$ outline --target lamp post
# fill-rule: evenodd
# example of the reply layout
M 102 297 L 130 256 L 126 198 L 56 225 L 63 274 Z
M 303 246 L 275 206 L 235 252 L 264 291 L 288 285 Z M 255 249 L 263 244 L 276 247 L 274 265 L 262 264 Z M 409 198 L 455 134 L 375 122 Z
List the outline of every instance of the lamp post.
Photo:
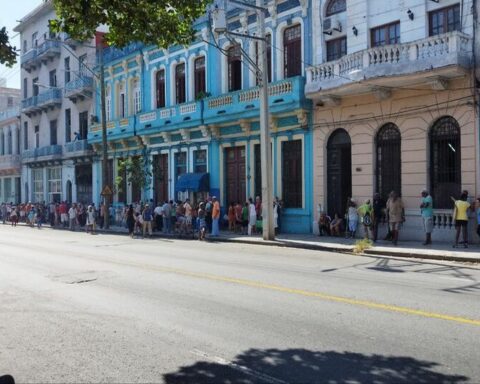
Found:
M 272 174 L 272 161 L 270 139 L 270 126 L 268 96 L 268 67 L 267 44 L 265 36 L 265 15 L 267 10 L 264 6 L 264 0 L 256 0 L 255 5 L 244 2 L 240 0 L 227 0 L 231 3 L 245 9 L 254 9 L 257 13 L 257 22 L 258 36 L 252 36 L 230 32 L 227 31 L 226 13 L 226 9 L 216 8 L 213 13 L 214 32 L 222 33 L 259 40 L 259 49 L 261 58 L 258 62 L 258 74 L 261 74 L 260 97 L 260 135 L 262 190 L 262 203 L 263 235 L 263 240 L 272 240 L 276 237 L 274 232 L 273 201 Z M 241 51 L 250 63 L 255 65 L 245 52 Z

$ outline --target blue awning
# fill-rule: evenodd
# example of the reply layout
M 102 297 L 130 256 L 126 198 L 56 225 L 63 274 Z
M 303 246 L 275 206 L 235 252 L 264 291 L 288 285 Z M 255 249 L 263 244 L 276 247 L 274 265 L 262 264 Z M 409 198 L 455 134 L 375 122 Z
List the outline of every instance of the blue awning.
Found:
M 200 192 L 209 192 L 209 173 L 187 173 L 180 176 L 176 183 L 175 188 L 176 192 L 183 192 L 187 191 Z

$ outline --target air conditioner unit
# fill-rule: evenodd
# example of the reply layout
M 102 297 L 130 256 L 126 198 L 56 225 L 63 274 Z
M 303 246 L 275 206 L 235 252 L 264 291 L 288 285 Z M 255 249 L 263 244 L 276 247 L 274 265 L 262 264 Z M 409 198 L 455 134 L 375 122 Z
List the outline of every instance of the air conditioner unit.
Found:
M 333 31 L 341 32 L 342 31 L 342 27 L 341 23 L 337 18 L 333 17 L 328 17 L 330 18 L 325 18 L 323 24 L 323 33 L 325 34 L 332 35 Z
M 212 19 L 212 28 L 215 33 L 219 33 L 220 34 L 226 32 L 227 28 L 227 24 L 226 13 L 224 8 L 220 8 L 216 6 L 212 11 L 211 13 Z

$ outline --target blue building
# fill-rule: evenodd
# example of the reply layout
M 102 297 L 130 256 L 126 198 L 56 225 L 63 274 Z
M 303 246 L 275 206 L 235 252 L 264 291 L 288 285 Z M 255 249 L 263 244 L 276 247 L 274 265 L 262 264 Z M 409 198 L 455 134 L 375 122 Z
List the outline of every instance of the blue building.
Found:
M 113 202 L 120 203 L 152 199 L 156 202 L 185 197 L 187 192 L 202 199 L 206 194 L 219 196 L 222 208 L 230 203 L 261 195 L 259 111 L 259 93 L 255 71 L 247 57 L 253 62 L 257 62 L 258 40 L 245 37 L 216 35 L 211 31 L 210 18 L 208 14 L 196 23 L 197 39 L 189 47 L 173 46 L 168 49 L 133 44 L 121 50 L 110 47 L 104 51 L 108 143 L 110 163 L 109 184 L 113 185 L 118 169 L 118 160 L 139 156 L 150 176 L 146 186 L 129 185 L 127 176 L 116 189 Z M 306 0 L 289 0 L 284 2 L 268 1 L 267 36 L 270 42 L 269 57 L 269 96 L 274 194 L 283 200 L 282 228 L 290 232 L 310 232 L 313 215 L 312 158 L 312 103 L 304 97 L 305 69 L 312 57 L 312 36 L 311 7 Z M 238 34 L 256 35 L 256 13 L 230 7 L 227 13 L 229 31 Z M 100 201 L 101 181 L 101 158 L 93 166 L 93 196 L 96 203 Z M 90 127 L 88 139 L 99 154 L 101 150 L 101 127 L 98 123 Z M 96 120 L 100 122 L 100 101 L 97 96 L 96 105 Z M 208 173 L 204 178 L 192 175 Z M 208 189 L 204 184 L 208 176 Z

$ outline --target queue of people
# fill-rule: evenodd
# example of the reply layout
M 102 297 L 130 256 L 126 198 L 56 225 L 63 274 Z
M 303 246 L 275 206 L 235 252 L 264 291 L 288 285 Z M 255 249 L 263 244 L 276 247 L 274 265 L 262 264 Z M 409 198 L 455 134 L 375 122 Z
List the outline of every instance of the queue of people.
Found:
M 344 236 L 348 238 L 355 238 L 359 225 L 362 225 L 365 238 L 370 239 L 375 243 L 378 239 L 378 230 L 381 223 L 385 221 L 388 227 L 385 240 L 391 241 L 394 245 L 398 244 L 400 230 L 405 222 L 405 208 L 402 198 L 393 190 L 386 202 L 381 198 L 380 194 L 375 193 L 372 200 L 367 199 L 359 207 L 354 199 L 349 198 L 347 210 L 344 215 L 336 212 L 332 218 L 325 212 L 319 212 L 318 227 L 320 236 Z M 468 230 L 469 212 L 473 212 L 477 226 L 476 231 L 480 238 L 480 198 L 476 199 L 474 203 L 469 203 L 468 191 L 463 191 L 457 200 L 452 196 L 453 206 L 452 222 L 455 228 L 455 238 L 453 247 L 457 247 L 462 243 L 464 248 L 468 248 Z M 420 212 L 425 238 L 423 245 L 431 245 L 434 226 L 434 218 L 433 199 L 427 189 L 421 190 Z M 460 233 L 463 237 L 463 241 L 459 243 Z

